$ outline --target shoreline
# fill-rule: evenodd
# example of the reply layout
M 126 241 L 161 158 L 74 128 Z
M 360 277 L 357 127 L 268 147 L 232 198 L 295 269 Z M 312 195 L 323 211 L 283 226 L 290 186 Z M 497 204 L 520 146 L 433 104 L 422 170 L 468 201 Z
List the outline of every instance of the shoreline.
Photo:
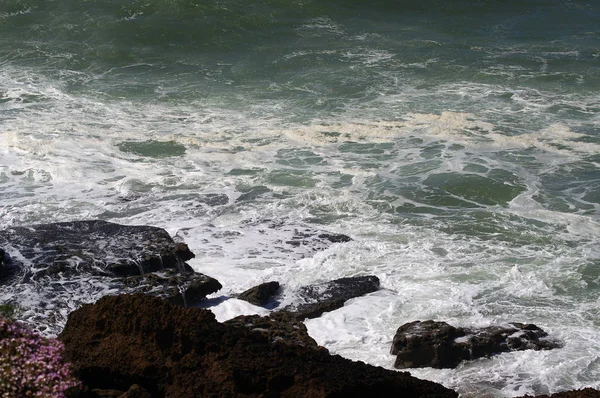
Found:
M 112 281 L 115 294 L 101 295 L 99 300 L 127 300 L 128 294 L 146 294 L 149 300 L 161 300 L 170 306 L 167 312 L 201 303 L 208 294 L 218 291 L 222 286 L 218 281 L 193 271 L 185 262 L 194 256 L 184 243 L 175 243 L 165 231 L 158 228 L 143 226 L 122 226 L 102 221 L 92 220 L 83 222 L 61 223 L 36 225 L 25 228 L 15 227 L 3 235 L 0 230 L 0 249 L 3 249 L 0 266 L 1 283 L 38 283 L 58 278 L 62 284 L 69 275 L 75 283 L 86 271 L 91 276 Z M 267 291 L 260 286 L 240 294 L 237 299 L 244 299 L 269 309 L 269 316 L 261 318 L 256 316 L 240 316 L 219 325 L 237 325 L 242 328 L 247 324 L 276 322 L 279 331 L 270 335 L 271 343 L 291 338 L 289 334 L 283 337 L 276 334 L 290 328 L 302 329 L 304 334 L 301 340 L 306 342 L 317 351 L 328 351 L 308 336 L 306 328 L 302 323 L 295 323 L 341 307 L 350 298 L 364 295 L 379 288 L 379 281 L 376 277 L 368 278 L 348 278 L 319 286 L 308 286 L 298 292 L 304 304 L 285 307 L 276 312 L 279 284 L 267 284 Z M 348 242 L 352 238 L 342 235 L 307 230 L 286 243 L 291 246 L 312 245 L 322 251 L 327 245 Z M 106 240 L 108 236 L 115 238 L 111 247 L 113 260 L 103 262 L 99 256 L 107 251 Z M 564 397 L 588 397 L 591 392 L 587 389 L 582 392 L 571 392 Z M 415 346 L 441 347 L 435 338 L 430 343 L 418 342 Z M 94 308 L 97 304 L 82 303 L 75 312 L 85 308 Z M 443 338 L 458 342 L 465 334 Z M 96 242 L 103 242 L 100 251 L 94 251 L 93 247 Z M 79 353 L 75 361 L 87 361 L 84 354 Z M 15 241 L 20 241 L 19 255 L 15 255 Z M 517 343 L 518 349 L 534 348 L 522 343 Z M 120 246 L 128 248 L 126 253 L 117 254 Z M 37 249 L 33 251 L 26 245 L 36 242 Z M 97 337 L 104 332 L 101 328 L 94 332 Z M 78 350 L 67 344 L 67 352 Z M 211 311 L 197 309 L 207 313 L 215 321 Z M 129 316 L 145 316 L 134 311 Z M 423 353 L 416 352 L 416 358 L 422 359 Z M 71 310 L 66 321 L 68 326 L 71 319 Z M 136 244 L 127 243 L 134 236 Z M 62 330 L 59 338 L 66 341 Z M 444 352 L 457 349 L 444 347 Z M 484 356 L 494 355 L 490 352 L 484 351 Z M 284 318 L 277 320 L 278 314 L 283 314 Z M 502 332 L 508 336 L 517 332 Z M 129 261 L 127 255 L 137 261 Z M 441 330 L 449 330 L 443 324 Z M 105 344 L 100 340 L 93 344 Z M 31 262 L 25 261 L 29 254 Z M 171 335 L 179 333 L 172 329 Z M 413 330 L 408 336 L 415 336 Z M 554 393 L 553 397 L 563 397 Z M 130 386 L 140 384 L 132 382 Z M 121 310 L 117 305 L 114 310 Z M 425 363 L 418 366 L 429 366 Z

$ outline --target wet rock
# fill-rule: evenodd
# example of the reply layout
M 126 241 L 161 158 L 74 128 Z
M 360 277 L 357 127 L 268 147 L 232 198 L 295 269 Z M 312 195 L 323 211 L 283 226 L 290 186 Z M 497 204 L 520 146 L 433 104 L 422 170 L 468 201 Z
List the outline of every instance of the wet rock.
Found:
M 429 321 L 416 321 L 402 325 L 397 331 L 392 343 L 391 354 L 397 356 L 394 366 L 398 368 L 430 367 L 437 368 L 455 368 L 461 361 L 487 357 L 504 352 L 529 349 L 542 350 L 556 348 L 560 346 L 557 342 L 546 338 L 548 334 L 538 327 L 532 324 L 513 323 L 506 327 L 494 326 L 478 329 L 456 328 L 446 323 L 429 320 Z
M 227 205 L 229 202 L 229 197 L 224 194 L 217 194 L 211 193 L 213 194 L 203 194 L 198 197 L 198 201 L 208 206 L 213 207 Z
M 123 276 L 138 275 L 169 268 L 177 269 L 181 271 L 193 271 L 184 262 L 194 257 L 186 244 L 175 243 L 164 229 L 148 226 L 129 226 L 95 220 L 34 225 L 27 227 L 13 227 L 0 232 L 0 244 L 11 256 L 17 278 L 29 277 L 35 280 L 47 276 L 78 274 L 84 272 L 91 275 L 112 276 Z
M 208 295 L 221 289 L 222 285 L 215 279 L 200 273 L 178 273 L 173 270 L 168 269 L 163 271 L 149 274 L 125 278 L 122 282 L 125 286 L 120 289 L 123 292 L 139 292 L 149 294 L 163 298 L 175 304 L 187 306 L 196 304 L 201 301 Z
M 336 234 L 325 233 L 317 235 L 319 238 L 327 240 L 333 243 L 343 243 L 351 241 L 353 239 L 346 235 L 340 234 Z
M 318 245 L 323 244 L 320 242 L 341 243 L 348 242 L 352 240 L 349 236 L 341 234 L 321 233 L 316 233 L 308 229 L 294 229 L 294 233 L 290 240 L 287 240 L 285 243 L 292 246 L 309 246 L 309 247 Z
M 137 294 L 133 295 L 103 297 L 96 304 L 85 305 L 71 313 L 64 330 L 59 338 L 65 343 L 65 358 L 72 363 L 89 390 L 98 389 L 127 391 L 135 383 L 156 397 L 230 397 L 234 396 L 295 397 L 390 396 L 417 397 L 457 397 L 456 393 L 432 382 L 417 379 L 404 372 L 391 371 L 348 360 L 312 346 L 285 343 L 286 337 L 248 327 L 249 322 L 271 322 L 247 317 L 243 325 L 232 323 L 218 323 L 211 312 L 201 309 L 176 306 L 156 297 Z
M 354 277 L 341 278 L 328 282 L 301 287 L 296 293 L 298 297 L 298 302 L 285 307 L 283 310 L 293 313 L 297 319 L 315 318 L 321 316 L 324 312 L 328 312 L 342 307 L 347 300 L 367 294 L 378 290 L 380 285 L 379 279 L 375 276 L 360 276 Z
M 0 246 L 8 254 L 2 256 L 3 262 L 0 283 L 2 289 L 12 301 L 3 304 L 18 304 L 23 307 L 23 321 L 46 335 L 52 335 L 58 332 L 66 320 L 66 314 L 83 303 L 93 301 L 106 294 L 143 292 L 159 296 L 181 304 L 197 302 L 205 296 L 220 289 L 221 285 L 214 279 L 195 272 L 185 261 L 195 257 L 186 244 L 175 242 L 164 229 L 148 226 L 130 226 L 95 220 L 34 225 L 26 227 L 13 227 L 0 232 Z M 28 303 L 26 307 L 20 303 Z
M 275 281 L 267 282 L 254 287 L 247 290 L 238 295 L 237 298 L 258 306 L 265 306 L 276 295 L 280 288 L 279 282 Z

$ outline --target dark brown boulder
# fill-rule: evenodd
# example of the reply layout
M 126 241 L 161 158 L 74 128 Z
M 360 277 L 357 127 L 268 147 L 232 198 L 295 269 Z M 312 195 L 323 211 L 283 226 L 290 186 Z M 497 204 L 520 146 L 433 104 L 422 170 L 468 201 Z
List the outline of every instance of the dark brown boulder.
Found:
M 270 282 L 266 282 L 254 287 L 247 290 L 238 295 L 237 298 L 258 306 L 266 306 L 273 297 L 280 289 L 280 284 L 276 281 L 272 281 Z
M 244 327 L 256 332 L 264 335 L 272 342 L 278 342 L 286 344 L 297 345 L 318 348 L 325 350 L 325 348 L 318 346 L 316 342 L 308 333 L 306 326 L 292 314 L 284 311 L 271 313 L 271 316 L 263 317 L 257 315 L 239 316 L 224 322 L 223 324 L 240 327 Z
M 75 366 L 88 390 L 98 389 L 127 391 L 136 383 L 155 397 L 319 397 L 372 396 L 433 397 L 457 397 L 456 393 L 435 383 L 414 378 L 407 373 L 391 371 L 342 358 L 311 346 L 283 343 L 269 334 L 244 325 L 218 323 L 210 311 L 173 305 L 157 297 L 138 295 L 108 296 L 72 312 L 60 338 L 65 344 L 65 358 Z
M 483 357 L 487 357 L 504 352 L 529 349 L 538 350 L 552 349 L 561 346 L 558 342 L 546 338 L 548 334 L 535 325 L 530 324 L 514 323 L 507 327 L 494 326 L 478 329 L 456 328 L 446 323 L 429 320 L 424 322 L 416 321 L 402 325 L 397 331 L 392 343 L 391 354 L 397 356 L 394 366 L 399 369 L 417 367 L 453 368 L 463 361 Z

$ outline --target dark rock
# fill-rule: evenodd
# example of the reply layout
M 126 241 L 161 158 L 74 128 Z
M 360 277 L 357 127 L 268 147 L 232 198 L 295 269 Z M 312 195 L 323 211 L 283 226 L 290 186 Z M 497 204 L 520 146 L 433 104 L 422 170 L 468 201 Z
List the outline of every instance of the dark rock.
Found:
M 1 280 L 6 276 L 9 274 L 8 265 L 9 259 L 8 255 L 4 250 L 0 248 L 0 280 Z
M 121 396 L 118 398 L 152 398 L 152 394 L 142 387 L 136 384 L 135 384 L 130 387 L 128 391 L 126 392 Z
M 136 383 L 155 397 L 229 397 L 238 396 L 259 397 L 299 397 L 388 396 L 417 397 L 457 397 L 456 393 L 432 382 L 417 379 L 404 372 L 391 371 L 348 360 L 312 346 L 285 343 L 287 335 L 270 334 L 248 326 L 249 318 L 237 325 L 235 321 L 228 324 L 218 323 L 211 312 L 201 309 L 175 306 L 155 297 L 137 294 L 122 296 L 106 296 L 93 305 L 85 305 L 71 313 L 60 338 L 65 344 L 65 359 L 71 362 L 88 389 L 110 389 L 126 391 Z M 271 321 L 255 320 L 260 324 Z
M 186 244 L 175 243 L 164 229 L 148 226 L 127 226 L 96 220 L 34 225 L 27 227 L 14 227 L 0 232 L 0 244 L 12 257 L 18 271 L 16 276 L 22 278 L 27 274 L 31 274 L 31 278 L 35 280 L 45 276 L 56 276 L 59 272 L 65 276 L 85 272 L 91 275 L 112 276 L 131 276 L 171 268 L 181 271 L 193 271 L 183 262 L 194 257 Z
M 563 392 L 557 393 L 550 395 L 540 395 L 534 397 L 536 398 L 600 398 L 600 391 L 590 388 L 585 388 L 585 389 Z M 519 398 L 533 398 L 533 396 L 527 395 Z
M 402 325 L 397 331 L 392 343 L 391 354 L 397 356 L 394 366 L 398 368 L 424 367 L 443 368 L 455 368 L 461 361 L 491 356 L 503 352 L 531 349 L 538 350 L 552 349 L 561 346 L 555 341 L 545 338 L 548 334 L 536 326 L 531 324 L 514 323 L 506 327 L 494 326 L 478 329 L 456 328 L 444 322 L 429 321 L 416 321 Z
M 263 317 L 257 315 L 243 316 L 238 316 L 223 323 L 227 325 L 247 328 L 251 330 L 262 334 L 268 338 L 270 342 L 280 342 L 285 344 L 298 345 L 317 348 L 325 350 L 323 347 L 319 347 L 313 338 L 309 335 L 306 327 L 301 321 L 297 320 L 293 314 L 284 311 L 271 313 L 271 316 Z
M 291 239 L 286 241 L 287 244 L 294 246 L 314 246 L 316 242 L 322 241 L 320 242 L 326 241 L 332 243 L 341 243 L 348 242 L 352 240 L 349 236 L 341 234 L 321 233 L 317 234 L 310 230 L 306 229 L 295 229 L 294 234 Z
M 227 205 L 229 202 L 229 198 L 227 195 L 223 194 L 216 194 L 212 193 L 214 194 L 204 194 L 199 196 L 198 201 L 211 207 Z
M 315 318 L 321 316 L 324 312 L 328 312 L 342 307 L 347 300 L 367 294 L 378 290 L 380 285 L 379 279 L 375 276 L 361 276 L 357 277 L 352 277 L 342 278 L 328 282 L 305 286 L 299 289 L 297 293 L 299 299 L 297 303 L 287 306 L 283 310 L 293 313 L 297 319 Z
M 117 398 L 122 396 L 125 392 L 120 390 L 110 389 L 96 389 L 92 390 L 90 395 L 94 397 L 95 398 Z
M 343 243 L 351 241 L 353 239 L 346 235 L 340 234 L 333 234 L 326 233 L 318 235 L 319 238 L 328 240 L 329 241 L 333 243 Z
M 249 289 L 238 295 L 237 298 L 258 306 L 265 306 L 273 297 L 279 290 L 280 286 L 277 281 L 271 281 L 259 285 Z
M 127 292 L 139 292 L 149 294 L 163 298 L 175 304 L 186 306 L 196 304 L 202 300 L 209 294 L 213 293 L 221 289 L 222 285 L 215 279 L 200 273 L 178 273 L 173 270 L 168 269 L 163 271 L 144 275 L 129 277 L 122 280 L 124 286 L 120 291 Z
M 52 335 L 59 331 L 66 320 L 66 314 L 83 303 L 93 301 L 106 294 L 142 292 L 169 299 L 175 303 L 194 303 L 221 288 L 219 282 L 207 276 L 194 272 L 185 261 L 195 257 L 186 244 L 175 242 L 164 229 L 148 226 L 127 226 L 97 220 L 34 225 L 27 227 L 14 227 L 0 232 L 0 247 L 8 253 L 2 257 L 0 285 L 14 303 L 29 303 L 21 312 L 21 320 L 46 335 Z

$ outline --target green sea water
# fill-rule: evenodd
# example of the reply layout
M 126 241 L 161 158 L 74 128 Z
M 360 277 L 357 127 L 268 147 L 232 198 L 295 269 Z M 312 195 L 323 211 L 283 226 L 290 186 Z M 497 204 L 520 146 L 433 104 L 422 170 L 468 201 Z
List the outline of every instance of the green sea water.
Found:
M 455 387 L 464 396 L 514 396 L 600 386 L 598 308 L 600 278 L 600 3 L 593 1 L 526 1 L 256 0 L 2 0 L 0 10 L 0 227 L 93 218 L 131 224 L 157 224 L 188 243 L 198 257 L 191 266 L 224 282 L 226 295 L 274 277 L 291 286 L 354 275 L 375 274 L 382 280 L 383 291 L 307 324 L 315 339 L 336 354 L 390 368 L 394 360 L 387 353 L 395 329 L 404 322 L 434 318 L 466 327 L 511 322 L 535 322 L 566 344 L 554 353 L 514 353 L 448 371 L 420 370 L 413 373 Z M 313 226 L 351 235 L 354 241 L 304 260 L 273 253 L 281 236 L 253 234 L 248 220 Z M 35 314 L 33 293 L 11 290 L 4 293 L 2 302 L 22 301 Z M 205 198 L 216 194 L 228 196 L 216 204 Z

